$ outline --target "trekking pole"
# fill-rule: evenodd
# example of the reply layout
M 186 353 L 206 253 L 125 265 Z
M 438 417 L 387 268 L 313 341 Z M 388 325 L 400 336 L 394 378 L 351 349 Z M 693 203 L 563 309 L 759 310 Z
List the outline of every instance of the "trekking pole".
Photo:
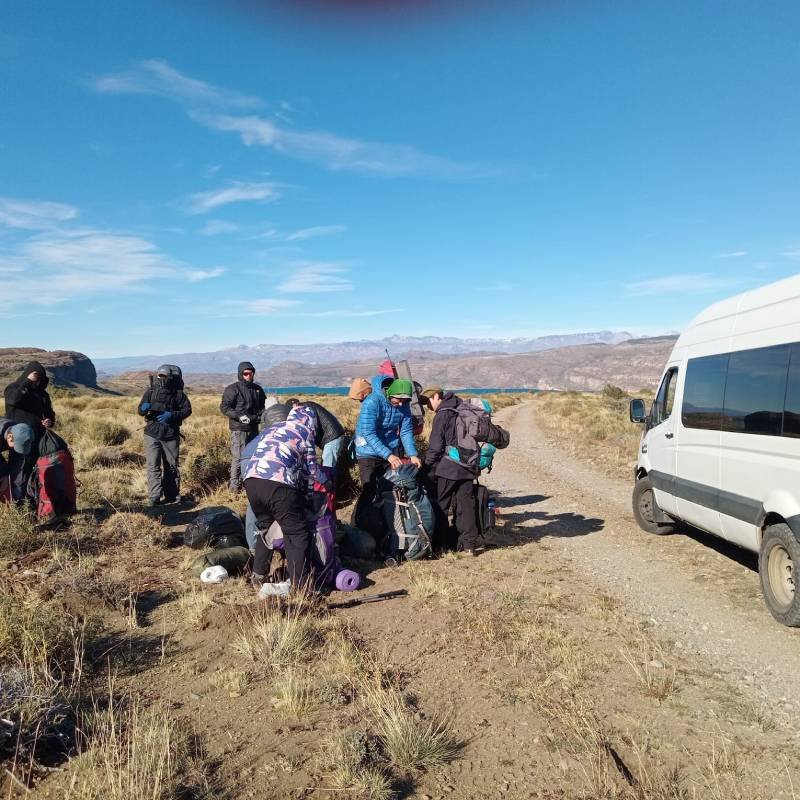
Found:
M 328 609 L 341 608 L 349 608 L 358 606 L 362 604 L 370 603 L 407 596 L 409 591 L 403 589 L 378 593 L 380 594 L 352 598 L 342 602 L 328 604 Z

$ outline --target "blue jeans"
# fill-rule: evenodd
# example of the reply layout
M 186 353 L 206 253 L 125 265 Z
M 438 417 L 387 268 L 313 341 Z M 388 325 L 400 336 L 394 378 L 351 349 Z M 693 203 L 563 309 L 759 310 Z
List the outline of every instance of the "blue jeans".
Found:
M 322 465 L 326 467 L 336 468 L 337 463 L 341 456 L 346 437 L 343 435 L 335 439 L 324 445 L 322 453 Z

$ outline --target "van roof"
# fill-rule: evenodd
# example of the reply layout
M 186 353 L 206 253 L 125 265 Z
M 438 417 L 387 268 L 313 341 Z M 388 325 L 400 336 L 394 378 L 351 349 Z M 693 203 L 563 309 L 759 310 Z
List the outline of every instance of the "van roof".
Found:
M 687 330 L 698 325 L 731 316 L 741 312 L 753 310 L 783 302 L 800 298 L 800 273 L 788 278 L 742 293 L 710 305 L 691 320 L 687 326 Z

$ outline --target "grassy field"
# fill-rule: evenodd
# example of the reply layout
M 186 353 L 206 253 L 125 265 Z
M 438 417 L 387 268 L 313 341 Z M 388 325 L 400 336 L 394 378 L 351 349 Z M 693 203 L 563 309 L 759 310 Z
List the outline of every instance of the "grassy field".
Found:
M 538 410 L 537 421 L 551 439 L 561 448 L 600 469 L 608 475 L 631 481 L 638 454 L 638 447 L 643 427 L 630 422 L 628 412 L 629 402 L 632 396 L 614 387 L 608 387 L 604 392 L 596 393 L 563 392 L 538 394 L 535 400 Z M 636 395 L 646 400 L 648 407 L 652 399 L 652 393 L 643 392 Z
M 197 507 L 223 503 L 243 513 L 246 499 L 228 492 L 229 444 L 227 421 L 219 412 L 219 396 L 192 395 L 193 414 L 183 426 L 182 491 L 196 498 L 192 510 L 146 508 L 143 421 L 136 413 L 137 397 L 77 395 L 55 392 L 57 431 L 70 444 L 77 467 L 80 511 L 67 530 L 39 530 L 31 514 L 0 505 L 0 755 L 4 797 L 28 787 L 40 787 L 44 795 L 82 800 L 162 800 L 227 796 L 226 781 L 198 736 L 196 725 L 169 712 L 174 680 L 155 699 L 142 676 L 176 661 L 190 683 L 198 667 L 177 657 L 193 634 L 208 627 L 208 616 L 218 604 L 185 570 L 198 553 L 180 547 L 180 532 Z M 332 787 L 354 789 L 356 797 L 387 798 L 399 775 L 433 767 L 452 758 L 458 748 L 445 720 L 432 717 L 420 724 L 402 678 L 362 645 L 347 625 L 302 597 L 287 606 L 253 604 L 253 592 L 242 582 L 230 582 L 224 607 L 235 609 L 231 647 L 237 660 L 215 675 L 215 690 L 236 695 L 255 683 L 266 687 L 278 717 L 303 720 L 322 706 L 358 702 L 369 731 L 327 731 L 314 761 Z M 360 406 L 346 397 L 317 397 L 352 431 Z M 493 399 L 498 407 L 517 401 L 503 394 Z M 325 653 L 325 670 L 315 666 L 320 653 Z
M 494 547 L 476 560 L 457 553 L 392 569 L 368 564 L 369 593 L 405 587 L 408 598 L 341 611 L 312 598 L 259 601 L 243 579 L 202 586 L 187 569 L 198 553 L 181 545 L 181 531 L 200 506 L 222 503 L 242 511 L 243 499 L 228 494 L 227 428 L 215 396 L 192 396 L 195 413 L 185 426 L 184 489 L 196 495 L 196 506 L 145 508 L 141 420 L 135 413 L 136 399 L 121 397 L 58 397 L 59 430 L 73 446 L 79 471 L 81 509 L 68 529 L 42 532 L 28 514 L 0 506 L 0 796 L 79 800 L 236 800 L 240 798 L 345 798 L 369 800 L 495 797 L 556 800 L 794 800 L 797 759 L 766 709 L 744 701 L 719 677 L 697 669 L 685 652 L 557 561 L 531 528 L 501 527 Z M 623 399 L 565 395 L 535 398 L 554 413 L 538 415 L 542 422 L 606 418 L 607 432 L 594 440 L 598 460 L 607 442 L 622 434 Z M 343 398 L 319 398 L 352 427 L 359 406 Z M 518 400 L 505 395 L 494 398 L 496 407 Z M 559 424 L 548 428 L 553 436 L 566 436 Z

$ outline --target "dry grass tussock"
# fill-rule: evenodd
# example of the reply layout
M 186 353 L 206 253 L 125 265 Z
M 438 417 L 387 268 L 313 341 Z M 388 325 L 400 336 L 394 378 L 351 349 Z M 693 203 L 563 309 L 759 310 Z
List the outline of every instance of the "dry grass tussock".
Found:
M 37 521 L 35 515 L 27 509 L 4 503 L 0 503 L 0 558 L 7 559 L 16 558 L 37 549 L 43 541 L 43 534 L 36 530 Z
M 109 699 L 104 707 L 96 706 L 84 722 L 85 738 L 85 752 L 73 761 L 70 783 L 65 794 L 65 800 L 176 800 L 188 798 L 218 797 L 210 785 L 199 741 L 181 725 L 171 718 L 167 710 L 158 707 L 146 708 L 135 695 L 115 696 L 112 685 Z
M 636 461 L 642 426 L 630 422 L 628 414 L 629 395 L 611 386 L 606 392 L 594 394 L 573 392 L 545 393 L 536 396 L 537 419 L 542 428 L 564 449 L 599 467 L 609 475 L 627 480 L 631 479 Z M 636 395 L 650 400 L 653 393 L 641 393 Z
M 271 686 L 273 709 L 279 715 L 307 722 L 322 707 L 354 705 L 359 715 L 359 730 L 347 729 L 333 732 L 324 739 L 317 759 L 328 781 L 338 790 L 349 791 L 353 796 L 379 799 L 392 797 L 392 786 L 399 774 L 437 768 L 456 756 L 460 747 L 448 720 L 435 715 L 425 719 L 417 709 L 409 705 L 399 673 L 367 652 L 344 619 L 322 612 L 312 599 L 301 596 L 289 601 L 268 601 L 241 622 L 241 633 L 232 648 L 244 658 L 248 673 L 245 680 L 267 680 Z
M 10 772 L 27 783 L 36 767 L 38 753 L 43 750 L 66 753 L 75 741 L 75 710 L 80 704 L 84 681 L 84 649 L 98 631 L 94 620 L 80 619 L 66 613 L 58 603 L 41 601 L 37 596 L 21 589 L 16 593 L 0 592 L 0 759 L 7 764 Z

